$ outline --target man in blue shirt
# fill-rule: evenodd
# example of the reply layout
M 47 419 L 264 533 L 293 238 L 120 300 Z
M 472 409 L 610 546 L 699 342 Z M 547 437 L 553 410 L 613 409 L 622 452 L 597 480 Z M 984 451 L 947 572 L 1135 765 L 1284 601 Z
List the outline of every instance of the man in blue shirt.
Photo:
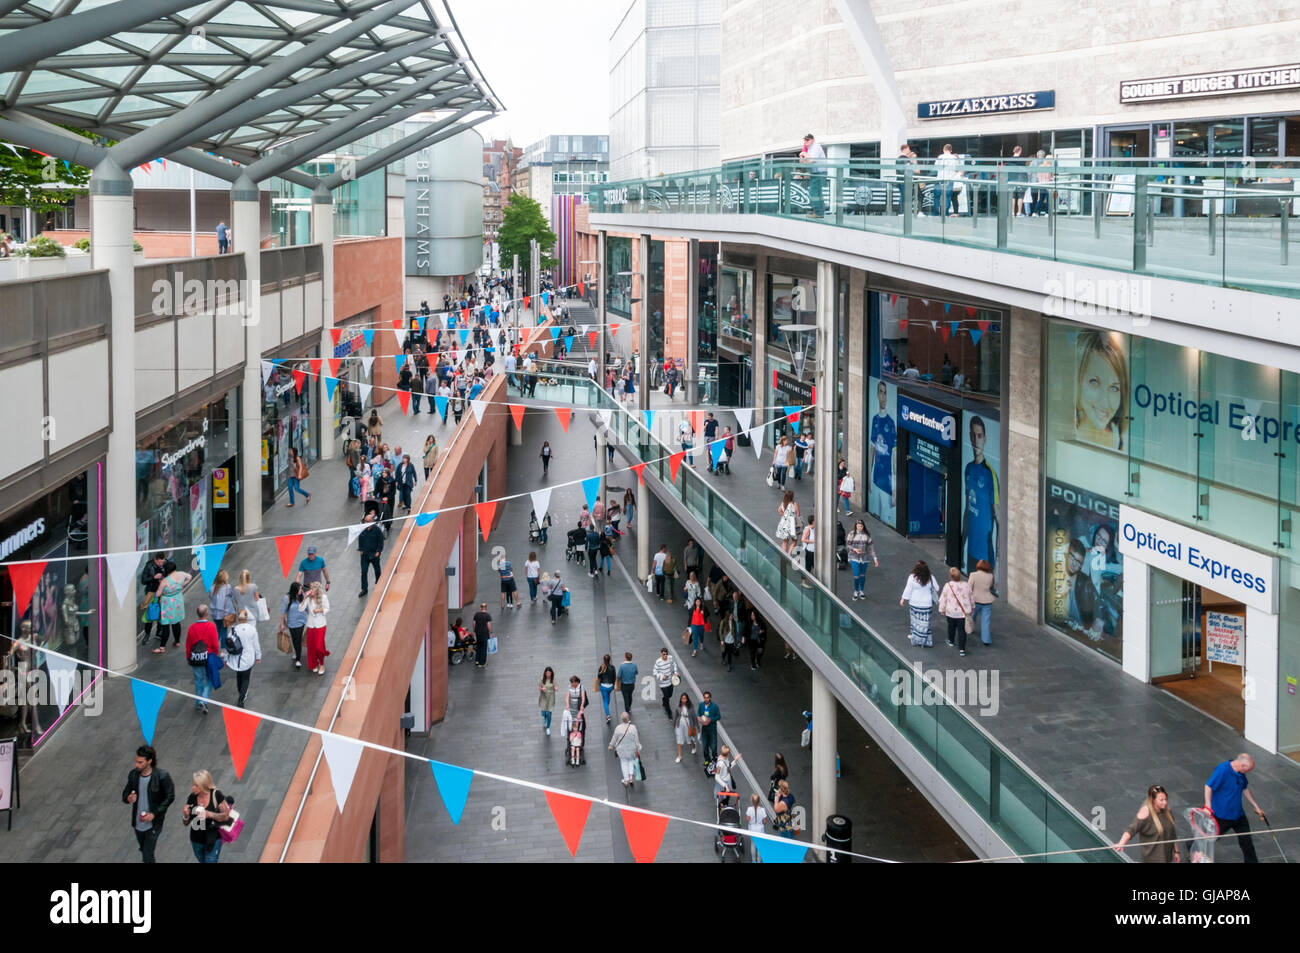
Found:
M 637 685 L 638 669 L 634 662 L 632 652 L 625 652 L 625 661 L 619 665 L 616 674 L 620 690 L 623 697 L 626 712 L 630 713 L 633 693 Z
M 216 229 L 216 235 L 218 242 L 219 250 L 219 254 L 224 254 L 228 252 L 230 247 L 228 227 L 224 221 L 220 221 Z
M 309 589 L 312 583 L 322 581 L 327 591 L 330 585 L 329 575 L 326 568 L 326 562 L 317 555 L 317 547 L 313 545 L 308 547 L 307 558 L 301 561 L 296 579 L 305 589 Z
M 1242 795 L 1249 800 L 1256 814 L 1263 820 L 1264 814 L 1248 788 L 1247 773 L 1255 767 L 1254 759 L 1247 753 L 1241 753 L 1233 760 L 1220 763 L 1207 781 L 1204 788 L 1205 807 L 1210 809 L 1219 825 L 1220 834 L 1237 831 L 1244 862 L 1249 863 L 1258 862 L 1250 833 L 1250 826 L 1242 807 Z
M 897 441 L 896 423 L 887 409 L 887 386 L 882 380 L 877 387 L 879 411 L 872 419 L 870 431 L 870 454 L 869 467 L 871 476 L 869 511 L 892 528 L 896 523 L 896 501 L 894 453 Z
M 997 475 L 985 458 L 986 425 L 980 416 L 971 416 L 969 424 L 969 435 L 973 458 L 964 470 L 964 484 L 966 507 L 963 519 L 963 542 L 966 555 L 967 573 L 973 572 L 981 558 L 996 568 L 996 548 L 998 527 L 997 508 L 1001 497 Z
M 704 691 L 702 701 L 698 706 L 697 711 L 700 727 L 701 744 L 703 751 L 704 764 L 706 765 L 716 756 L 718 748 L 717 741 L 717 724 L 721 718 L 720 708 L 712 701 L 710 692 Z

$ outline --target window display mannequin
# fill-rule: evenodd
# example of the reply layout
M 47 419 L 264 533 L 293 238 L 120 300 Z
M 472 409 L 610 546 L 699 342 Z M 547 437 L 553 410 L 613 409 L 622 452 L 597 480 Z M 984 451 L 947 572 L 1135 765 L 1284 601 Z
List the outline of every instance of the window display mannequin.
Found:
M 82 630 L 82 617 L 76 585 L 69 583 L 64 586 L 63 593 L 63 600 L 60 607 L 60 613 L 62 628 L 62 643 L 65 649 L 74 649 L 81 638 Z
M 8 653 L 8 659 L 16 674 L 15 687 L 18 694 L 18 720 L 19 746 L 31 747 L 30 736 L 40 735 L 42 731 L 37 707 L 30 704 L 32 684 L 38 673 L 33 656 L 34 649 L 32 623 L 27 619 L 20 623 L 20 635 L 13 642 Z

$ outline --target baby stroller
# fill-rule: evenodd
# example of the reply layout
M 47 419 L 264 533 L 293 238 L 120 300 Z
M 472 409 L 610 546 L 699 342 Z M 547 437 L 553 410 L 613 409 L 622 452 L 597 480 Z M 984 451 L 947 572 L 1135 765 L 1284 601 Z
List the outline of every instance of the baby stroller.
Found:
M 848 555 L 846 541 L 846 533 L 843 524 L 837 520 L 836 527 L 836 538 L 835 542 L 836 550 L 836 558 L 837 568 L 842 570 L 848 567 Z
M 743 862 L 744 850 L 738 806 L 739 792 L 719 792 L 717 799 L 717 823 L 725 829 L 715 830 L 715 850 L 721 862 L 726 863 L 730 858 L 732 862 Z
M 530 519 L 528 534 L 528 539 L 530 543 L 540 543 L 541 539 L 540 525 L 535 515 Z
M 579 526 L 567 532 L 565 557 L 567 561 L 574 560 L 580 565 L 585 565 L 586 539 L 586 531 Z

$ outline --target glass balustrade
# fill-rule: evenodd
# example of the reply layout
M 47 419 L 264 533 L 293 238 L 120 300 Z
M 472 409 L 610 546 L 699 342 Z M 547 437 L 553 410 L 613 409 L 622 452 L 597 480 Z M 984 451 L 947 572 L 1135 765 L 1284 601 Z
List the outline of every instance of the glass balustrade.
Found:
M 605 184 L 587 194 L 592 214 L 761 215 L 808 221 L 867 232 L 991 250 L 1121 271 L 1131 276 L 1156 276 L 1300 297 L 1300 238 L 1292 224 L 1300 209 L 1300 159 L 1248 159 L 1225 160 L 1077 158 L 1057 157 L 1039 164 L 961 157 L 956 161 L 822 160 L 810 165 L 790 159 L 742 161 L 699 172 Z M 1100 296 L 1092 305 L 1134 311 L 1149 303 L 1141 288 L 1085 289 L 1084 296 Z
M 682 465 L 673 481 L 668 460 L 671 450 L 648 431 L 640 414 L 620 406 L 614 397 L 588 379 L 543 375 L 537 388 L 536 399 L 612 411 L 610 428 L 637 460 L 646 462 L 644 478 L 656 481 L 737 558 L 751 578 L 747 585 L 763 587 L 781 606 L 795 627 L 807 635 L 881 713 L 1017 854 L 1059 853 L 1029 860 L 1105 862 L 1124 862 L 1113 850 L 1095 850 L 1107 842 L 1038 781 L 964 709 L 936 694 L 932 686 L 893 648 L 817 581 L 811 579 L 765 534 L 691 469 Z

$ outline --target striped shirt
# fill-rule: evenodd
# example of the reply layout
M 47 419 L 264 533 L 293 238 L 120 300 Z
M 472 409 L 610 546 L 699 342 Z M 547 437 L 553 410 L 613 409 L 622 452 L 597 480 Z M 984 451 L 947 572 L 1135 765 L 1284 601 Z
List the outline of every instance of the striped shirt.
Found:
M 672 675 L 676 672 L 676 667 L 675 662 L 671 657 L 665 660 L 662 656 L 655 661 L 653 668 L 653 673 L 657 680 L 659 687 L 664 687 L 670 684 Z

